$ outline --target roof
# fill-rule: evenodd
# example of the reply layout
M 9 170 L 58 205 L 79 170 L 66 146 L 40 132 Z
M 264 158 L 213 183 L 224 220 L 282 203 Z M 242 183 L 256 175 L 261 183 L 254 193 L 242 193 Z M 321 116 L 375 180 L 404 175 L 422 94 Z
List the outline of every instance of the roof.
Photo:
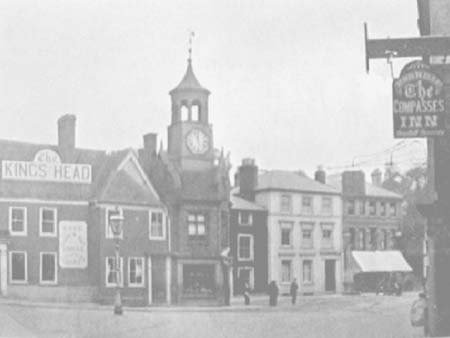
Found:
M 327 184 L 323 184 L 304 175 L 303 174 L 294 172 L 277 170 L 265 172 L 259 175 L 257 188 L 254 190 L 283 190 L 329 194 L 340 194 L 339 190 L 332 186 Z
M 232 209 L 244 210 L 255 211 L 263 211 L 267 210 L 263 207 L 253 202 L 247 200 L 235 195 L 231 194 L 230 196 L 230 200 L 232 205 Z
M 373 185 L 372 183 L 365 182 L 365 192 L 367 193 L 364 195 L 368 197 L 385 198 L 402 199 L 402 196 L 387 189 Z M 342 192 L 342 177 L 339 173 L 339 175 L 334 175 L 327 178 L 327 183 L 338 189 L 341 194 Z
M 132 150 L 128 149 L 109 153 L 100 150 L 80 149 L 64 150 L 55 145 L 41 144 L 4 140 L 0 140 L 0 160 L 34 162 L 36 153 L 42 150 L 50 150 L 58 154 L 62 163 L 91 165 L 91 184 L 84 183 L 19 180 L 12 180 L 0 179 L 0 197 L 7 198 L 25 198 L 55 200 L 102 201 L 135 203 L 151 205 L 160 204 L 158 196 L 140 167 L 136 158 L 133 162 L 136 167 L 124 164 L 126 160 L 135 156 Z
M 188 59 L 188 64 L 185 75 L 184 76 L 179 84 L 175 88 L 170 91 L 170 93 L 181 90 L 200 90 L 209 93 L 209 92 L 206 88 L 202 87 L 195 75 L 193 71 L 192 63 L 190 59 Z
M 359 268 L 362 272 L 398 272 L 402 271 L 407 272 L 413 271 L 411 267 L 407 262 L 400 251 L 391 250 L 393 251 L 352 251 L 352 255 Z

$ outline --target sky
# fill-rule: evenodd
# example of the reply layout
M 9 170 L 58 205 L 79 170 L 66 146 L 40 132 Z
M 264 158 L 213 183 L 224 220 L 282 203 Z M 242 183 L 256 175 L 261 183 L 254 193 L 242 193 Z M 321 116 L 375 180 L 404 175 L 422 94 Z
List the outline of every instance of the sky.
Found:
M 195 32 L 192 55 L 194 71 L 201 84 L 210 90 L 209 115 L 213 126 L 215 147 L 230 153 L 234 168 L 245 157 L 253 157 L 260 168 L 269 169 L 302 170 L 311 175 L 319 164 L 330 172 L 350 167 L 365 170 L 381 167 L 390 160 L 401 165 L 411 165 L 425 158 L 426 150 L 423 141 L 394 139 L 392 123 L 392 80 L 390 68 L 385 60 L 373 60 L 369 75 L 365 68 L 363 23 L 368 22 L 369 38 L 418 36 L 416 1 L 410 0 L 300 0 L 192 0 L 188 1 L 116 0 L 1 0 L 0 5 L 0 138 L 54 144 L 57 139 L 57 118 L 68 113 L 77 115 L 77 147 L 111 150 L 142 147 L 142 134 L 155 131 L 167 147 L 167 127 L 170 122 L 170 99 L 168 92 L 178 84 L 186 70 L 189 29 Z M 406 60 L 393 60 L 394 75 L 398 75 Z

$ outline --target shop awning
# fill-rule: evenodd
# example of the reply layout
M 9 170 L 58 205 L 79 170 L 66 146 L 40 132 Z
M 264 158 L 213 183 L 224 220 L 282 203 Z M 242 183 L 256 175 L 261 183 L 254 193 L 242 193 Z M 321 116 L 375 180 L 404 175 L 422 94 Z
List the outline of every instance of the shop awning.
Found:
M 400 251 L 352 251 L 352 255 L 355 261 L 362 272 L 408 272 L 413 271 L 411 267 L 404 258 Z

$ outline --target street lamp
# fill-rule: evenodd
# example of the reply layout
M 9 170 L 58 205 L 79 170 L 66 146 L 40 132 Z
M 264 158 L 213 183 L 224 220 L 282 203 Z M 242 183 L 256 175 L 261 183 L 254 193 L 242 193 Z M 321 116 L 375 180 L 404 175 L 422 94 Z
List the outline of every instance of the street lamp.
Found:
M 120 283 L 121 279 L 120 268 L 120 257 L 119 253 L 120 245 L 120 238 L 122 233 L 123 223 L 124 217 L 118 212 L 110 215 L 109 220 L 109 224 L 114 237 L 115 245 L 115 266 L 116 292 L 114 306 L 114 314 L 118 315 L 122 315 L 123 311 L 122 306 L 120 290 Z

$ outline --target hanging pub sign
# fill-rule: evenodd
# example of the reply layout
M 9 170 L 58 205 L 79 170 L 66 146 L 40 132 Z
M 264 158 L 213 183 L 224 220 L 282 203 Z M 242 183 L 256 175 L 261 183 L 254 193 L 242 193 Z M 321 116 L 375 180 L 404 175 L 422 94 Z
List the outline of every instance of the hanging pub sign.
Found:
M 20 161 L 2 160 L 2 180 L 46 181 L 70 183 L 75 183 L 90 184 L 92 180 L 91 165 L 85 164 L 62 163 L 58 153 L 50 149 L 42 149 L 36 153 L 33 161 Z
M 402 70 L 399 78 L 393 80 L 393 111 L 394 133 L 394 138 L 406 138 L 427 137 L 442 136 L 445 132 L 445 109 L 444 88 L 443 81 L 433 72 L 429 66 L 420 61 L 413 61 L 405 66 Z

